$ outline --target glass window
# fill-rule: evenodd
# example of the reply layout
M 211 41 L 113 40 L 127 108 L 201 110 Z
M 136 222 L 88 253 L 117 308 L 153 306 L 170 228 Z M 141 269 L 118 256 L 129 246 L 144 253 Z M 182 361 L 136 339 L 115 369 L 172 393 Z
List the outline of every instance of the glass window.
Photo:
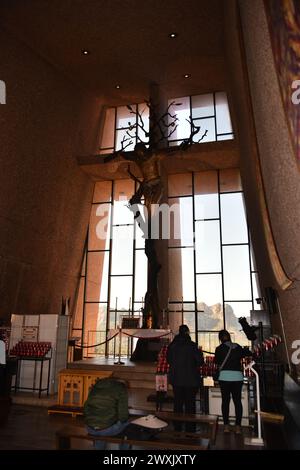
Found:
M 232 133 L 232 128 L 230 114 L 228 104 L 227 97 L 225 92 L 218 92 L 215 94 L 216 108 L 217 133 L 220 134 L 228 133 Z
M 238 322 L 238 318 L 242 317 L 246 317 L 249 322 L 250 318 L 250 311 L 252 308 L 252 303 L 248 302 L 225 302 L 225 313 L 226 329 L 230 332 L 232 341 L 236 342 L 241 345 L 244 346 L 250 345 L 245 334 L 242 330 L 240 323 Z
M 207 331 L 219 331 L 224 328 L 223 305 L 222 303 L 217 303 L 209 307 L 206 303 L 201 305 L 201 311 L 198 311 L 198 330 Z
M 109 149 L 113 150 L 114 146 L 114 139 L 115 117 L 115 108 L 108 108 L 105 113 L 105 119 L 101 137 L 101 148 L 105 149 Z
M 133 268 L 133 226 L 117 226 L 113 228 L 112 258 L 112 264 L 111 273 L 114 275 L 132 274 Z
M 204 351 L 208 351 L 210 353 L 214 353 L 217 346 L 219 346 L 218 332 L 214 333 L 212 332 L 204 333 L 200 332 L 199 334 L 198 332 L 198 345 L 201 346 Z M 206 354 L 204 355 L 208 355 L 210 354 Z
M 195 297 L 194 286 L 194 277 L 193 248 L 170 248 L 168 252 L 169 254 L 169 272 L 173 274 L 169 278 L 169 294 L 170 300 L 174 300 L 177 301 L 183 299 L 185 301 L 193 301 Z
M 130 105 L 132 109 L 133 113 L 127 106 L 122 106 L 117 108 L 117 112 L 116 129 L 128 128 L 131 126 L 136 124 L 136 105 Z
M 124 311 L 124 314 L 128 314 L 129 310 L 131 310 L 132 298 L 132 280 L 133 280 L 132 276 L 112 276 L 111 279 L 111 300 L 110 304 L 113 309 L 117 304 L 117 309 Z
M 199 172 L 195 173 L 194 179 L 195 193 L 195 219 L 199 220 L 215 218 L 219 218 L 219 211 L 218 188 L 218 177 L 216 171 L 210 171 L 208 172 Z
M 206 94 L 194 96 L 192 96 L 192 115 L 193 119 L 214 116 L 215 113 L 214 108 L 214 104 L 213 95 L 211 92 L 210 94 Z
M 176 115 L 178 120 L 176 122 L 177 127 L 175 132 L 171 135 L 169 140 L 185 139 L 189 137 L 191 133 L 191 126 L 188 120 L 190 120 L 190 97 L 183 97 L 181 98 L 174 99 L 167 101 L 169 106 L 173 101 L 174 103 L 170 108 L 168 113 L 172 116 Z M 171 116 L 169 118 L 168 125 L 175 121 Z
M 149 135 L 147 135 L 149 132 L 149 108 L 147 104 L 143 103 L 138 105 L 138 114 L 139 112 L 138 121 L 138 130 L 137 134 L 140 141 L 145 142 L 149 141 Z
M 89 228 L 88 247 L 89 250 L 105 250 L 109 249 L 110 235 L 110 226 L 111 208 L 111 204 L 92 204 Z
M 199 310 L 204 310 L 206 306 L 212 307 L 218 304 L 222 304 L 223 300 L 222 291 L 222 278 L 221 274 L 197 274 L 196 278 L 197 286 L 197 301 Z
M 215 119 L 213 118 L 204 118 L 200 120 L 199 119 L 195 120 L 194 121 L 195 126 L 199 127 L 199 131 L 193 136 L 193 142 L 196 143 L 201 141 L 201 143 L 207 142 L 211 142 L 216 141 L 215 124 Z
M 193 234 L 193 201 L 192 197 L 183 197 L 181 198 L 174 198 L 170 199 L 170 217 L 164 223 L 170 223 L 169 240 L 169 246 L 193 246 L 194 239 Z M 167 236 L 167 228 L 169 227 L 164 227 Z
M 250 278 L 249 252 L 247 245 L 238 245 L 234 246 L 223 246 L 223 258 L 224 280 L 224 296 L 225 300 L 252 300 Z
M 116 151 L 120 150 L 133 151 L 136 143 L 136 139 L 129 136 L 128 137 L 127 130 L 120 129 L 122 130 L 116 130 Z M 133 135 L 133 133 L 130 134 Z
M 109 202 L 111 201 L 112 183 L 111 181 L 103 181 L 99 182 L 96 182 L 95 185 L 94 189 L 93 202 L 96 203 Z
M 243 197 L 241 193 L 229 194 L 221 194 L 221 215 L 222 237 L 222 243 L 225 244 L 244 243 L 248 243 L 248 233 L 244 206 Z
M 190 173 L 187 173 L 183 174 L 179 174 L 169 175 L 168 178 L 168 193 L 169 197 L 187 196 L 191 196 L 193 194 L 192 185 L 192 174 Z
M 220 141 L 231 140 L 235 137 L 234 136 L 231 132 L 231 134 L 217 135 L 217 141 Z
M 86 301 L 90 301 L 97 302 L 107 301 L 108 283 L 109 252 L 89 252 L 88 255 L 87 269 L 86 284 Z
M 221 272 L 221 257 L 220 240 L 219 221 L 205 221 L 203 222 L 196 222 L 196 272 L 199 273 L 217 272 Z
M 84 336 L 84 343 L 92 345 L 102 341 L 101 339 L 96 337 L 95 334 L 97 331 L 98 333 L 102 332 L 102 339 L 104 334 L 105 339 L 106 328 L 107 306 L 106 304 L 99 304 L 95 303 L 95 304 L 86 303 L 85 306 Z M 102 353 L 104 353 L 104 349 L 102 349 Z M 94 341 L 96 340 L 96 343 Z
M 116 180 L 114 188 L 114 197 L 113 220 L 113 224 L 116 225 L 129 224 L 133 224 L 134 216 L 132 211 L 128 208 L 128 204 L 130 199 L 134 193 L 134 181 L 127 179 L 125 180 Z
M 220 192 L 225 192 L 241 191 L 242 189 L 240 173 L 238 169 L 226 169 L 220 171 Z
M 147 289 L 147 275 L 148 261 L 146 256 L 143 250 L 136 250 L 135 253 L 135 293 L 134 291 L 135 302 L 144 300 Z

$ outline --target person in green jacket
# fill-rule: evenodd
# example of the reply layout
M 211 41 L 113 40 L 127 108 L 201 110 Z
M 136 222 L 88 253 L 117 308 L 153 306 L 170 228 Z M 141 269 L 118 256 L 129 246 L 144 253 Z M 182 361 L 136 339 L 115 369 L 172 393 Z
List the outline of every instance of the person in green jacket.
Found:
M 128 397 L 127 388 L 123 381 L 120 381 L 114 378 L 105 378 L 97 381 L 91 390 L 84 405 L 84 420 L 89 434 L 96 436 L 114 436 L 122 433 L 129 423 L 128 422 L 129 415 L 128 412 Z M 101 450 L 105 449 L 105 442 L 97 441 L 95 445 L 96 449 Z M 128 444 L 120 444 L 120 450 L 128 449 Z

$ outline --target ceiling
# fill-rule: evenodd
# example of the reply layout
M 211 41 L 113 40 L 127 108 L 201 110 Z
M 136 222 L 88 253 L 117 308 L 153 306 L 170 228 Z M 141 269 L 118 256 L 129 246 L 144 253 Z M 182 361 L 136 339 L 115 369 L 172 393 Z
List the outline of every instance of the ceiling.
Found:
M 223 0 L 25 0 L 2 0 L 0 8 L 1 24 L 71 79 L 82 86 L 91 90 L 109 104 L 141 100 L 147 97 L 150 83 L 157 83 L 162 87 L 168 87 L 176 97 L 182 93 L 191 94 L 213 75 L 216 64 L 221 67 L 223 59 Z M 177 39 L 170 39 L 167 35 L 173 31 L 178 33 Z M 84 48 L 91 52 L 86 56 L 81 53 Z M 184 73 L 192 74 L 188 79 L 183 78 Z M 120 90 L 115 89 L 115 84 L 120 84 Z

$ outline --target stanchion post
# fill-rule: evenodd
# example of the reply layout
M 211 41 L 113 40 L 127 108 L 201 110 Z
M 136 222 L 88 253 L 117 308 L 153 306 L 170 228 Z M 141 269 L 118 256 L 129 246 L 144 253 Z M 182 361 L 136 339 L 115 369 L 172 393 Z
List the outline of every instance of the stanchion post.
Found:
M 121 361 L 121 351 L 122 335 L 122 328 L 120 325 L 119 330 L 119 352 L 118 357 L 119 355 L 118 361 L 117 361 L 113 364 L 118 365 L 124 365 L 125 363 Z

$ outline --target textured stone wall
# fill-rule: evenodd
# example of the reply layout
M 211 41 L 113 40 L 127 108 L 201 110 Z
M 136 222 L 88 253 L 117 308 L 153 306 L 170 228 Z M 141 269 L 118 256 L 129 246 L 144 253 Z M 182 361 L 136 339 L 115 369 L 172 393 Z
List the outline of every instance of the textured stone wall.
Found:
M 7 104 L 0 106 L 0 304 L 0 318 L 9 319 L 11 313 L 31 314 L 60 313 L 61 298 L 70 296 L 73 304 L 88 222 L 93 185 L 90 179 L 79 169 L 75 158 L 75 154 L 94 152 L 96 143 L 98 119 L 100 108 L 94 97 L 86 95 L 52 66 L 4 30 L 0 30 L 0 67 L 1 79 L 5 81 L 7 89 Z
M 255 175 L 255 161 L 253 153 L 257 147 L 261 166 L 267 205 L 270 216 L 272 230 L 279 257 L 286 274 L 291 278 L 300 278 L 300 239 L 299 235 L 300 223 L 300 175 L 296 164 L 280 94 L 264 8 L 263 0 L 243 0 L 239 2 L 228 2 L 226 23 L 228 60 L 231 72 L 232 96 L 235 106 L 241 158 L 241 170 L 245 192 L 247 208 L 258 267 L 260 271 L 262 289 L 270 285 L 278 291 L 288 346 L 291 352 L 292 341 L 300 338 L 300 319 L 299 315 L 300 293 L 300 283 L 296 281 L 288 290 L 284 291 L 277 286 L 272 272 L 262 228 L 263 222 L 259 208 Z M 239 43 L 239 18 L 237 4 L 239 7 L 245 56 L 245 63 Z M 274 331 L 280 332 L 281 328 L 278 314 L 272 317 Z M 248 76 L 251 101 L 247 100 L 248 91 L 244 71 Z M 255 132 L 251 130 L 251 113 L 253 109 Z

